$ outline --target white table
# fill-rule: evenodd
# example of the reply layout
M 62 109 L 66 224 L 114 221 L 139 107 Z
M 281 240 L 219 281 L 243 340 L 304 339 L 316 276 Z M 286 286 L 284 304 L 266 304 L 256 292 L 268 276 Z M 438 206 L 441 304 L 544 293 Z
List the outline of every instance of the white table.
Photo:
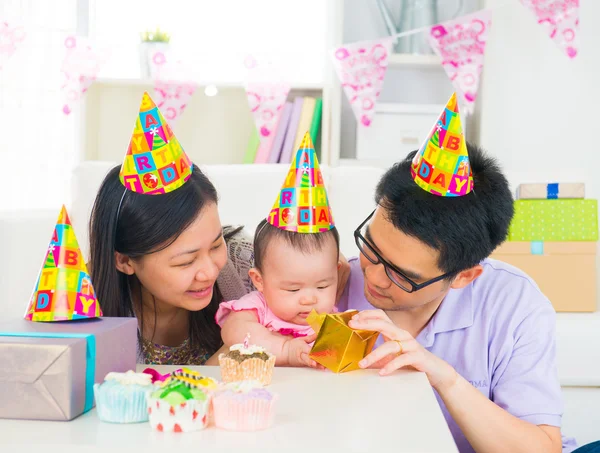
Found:
M 439 453 L 458 452 L 433 392 L 424 374 L 405 370 L 383 378 L 371 370 L 339 374 L 305 368 L 276 368 L 270 390 L 279 394 L 275 425 L 269 430 L 249 433 L 225 431 L 212 427 L 194 433 L 162 433 L 153 431 L 147 423 L 127 425 L 99 422 L 94 409 L 70 422 L 51 422 L 12 420 L 0 420 L 0 452 L 10 453 L 24 451 L 36 453 L 56 452 L 67 453 L 127 451 L 131 453 L 210 452 L 234 451 L 245 452 L 293 452 L 312 453 L 318 451 Z M 219 367 L 190 367 L 206 375 L 220 379 Z M 155 367 L 163 374 L 179 367 Z M 138 366 L 139 372 L 146 366 Z

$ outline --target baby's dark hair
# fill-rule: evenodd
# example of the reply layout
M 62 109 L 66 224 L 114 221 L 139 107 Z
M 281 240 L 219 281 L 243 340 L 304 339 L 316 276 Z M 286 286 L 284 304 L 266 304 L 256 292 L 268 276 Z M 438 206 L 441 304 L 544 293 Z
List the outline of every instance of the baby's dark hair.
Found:
M 283 230 L 270 224 L 264 219 L 259 224 L 256 229 L 254 237 L 254 265 L 258 270 L 262 271 L 265 257 L 267 252 L 268 245 L 273 242 L 274 239 L 279 238 L 283 239 L 295 249 L 304 253 L 321 250 L 324 244 L 333 236 L 339 256 L 339 233 L 335 227 L 327 231 L 313 234 L 305 233 L 300 233 Z

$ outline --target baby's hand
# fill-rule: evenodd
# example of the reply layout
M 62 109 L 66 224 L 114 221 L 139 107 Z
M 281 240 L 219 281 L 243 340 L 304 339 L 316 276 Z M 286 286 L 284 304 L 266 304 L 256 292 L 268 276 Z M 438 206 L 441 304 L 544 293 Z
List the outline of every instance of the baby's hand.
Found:
M 316 334 L 313 335 L 291 339 L 286 342 L 287 349 L 288 363 L 289 366 L 307 366 L 315 368 L 321 368 L 316 362 L 309 357 L 309 354 L 312 347 L 311 344 L 316 340 Z

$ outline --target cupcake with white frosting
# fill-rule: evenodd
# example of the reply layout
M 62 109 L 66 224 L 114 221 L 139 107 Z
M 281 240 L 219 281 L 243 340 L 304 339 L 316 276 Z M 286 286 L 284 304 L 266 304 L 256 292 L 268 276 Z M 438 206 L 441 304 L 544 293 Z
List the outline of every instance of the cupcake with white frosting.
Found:
M 105 422 L 116 423 L 136 423 L 148 421 L 148 416 L 146 398 L 149 393 L 153 391 L 155 387 L 152 383 L 152 376 L 144 373 L 136 373 L 132 370 L 125 373 L 120 373 L 112 372 L 107 374 L 103 383 L 94 385 L 94 393 L 96 401 L 96 410 L 99 419 Z
M 230 347 L 229 352 L 220 354 L 219 359 L 222 380 L 226 383 L 241 381 L 257 381 L 264 386 L 270 384 L 275 363 L 275 356 L 266 351 L 266 349 L 257 345 L 249 345 L 249 335 L 247 335 L 243 344 L 236 344 Z

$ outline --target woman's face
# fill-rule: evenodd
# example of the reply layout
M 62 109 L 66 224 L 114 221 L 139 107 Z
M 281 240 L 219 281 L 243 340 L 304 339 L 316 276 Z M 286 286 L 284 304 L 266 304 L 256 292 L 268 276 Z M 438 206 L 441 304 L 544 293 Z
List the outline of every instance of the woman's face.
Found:
M 216 204 L 210 203 L 205 206 L 194 221 L 173 243 L 163 250 L 132 260 L 127 260 L 131 268 L 145 290 L 154 296 L 160 305 L 167 305 L 192 311 L 197 311 L 206 307 L 210 302 L 217 277 L 220 271 L 226 263 L 228 255 Z

